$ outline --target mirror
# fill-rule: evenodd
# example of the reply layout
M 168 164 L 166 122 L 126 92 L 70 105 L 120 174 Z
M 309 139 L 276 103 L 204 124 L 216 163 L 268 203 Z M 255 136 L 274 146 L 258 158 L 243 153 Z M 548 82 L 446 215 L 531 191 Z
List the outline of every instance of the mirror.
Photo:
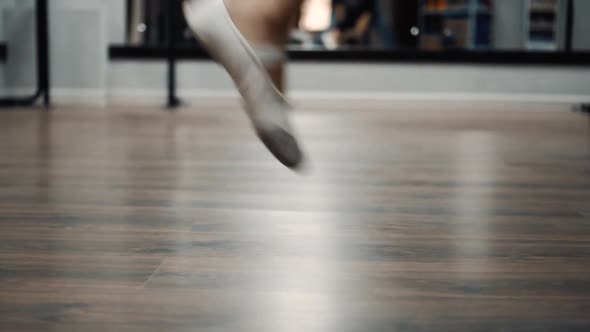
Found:
M 289 48 L 300 50 L 399 50 L 441 52 L 450 50 L 485 51 L 557 52 L 566 49 L 568 18 L 568 4 L 574 7 L 571 19 L 573 50 L 590 50 L 590 39 L 585 32 L 590 30 L 590 22 L 583 19 L 586 13 L 590 13 L 590 0 L 506 0 L 306 0 L 300 12 L 296 15 L 289 41 Z M 166 0 L 128 0 L 127 31 L 127 43 L 136 46 L 166 46 L 167 36 Z M 175 29 L 174 36 L 177 45 L 190 46 L 198 44 L 184 23 L 179 1 L 174 8 Z

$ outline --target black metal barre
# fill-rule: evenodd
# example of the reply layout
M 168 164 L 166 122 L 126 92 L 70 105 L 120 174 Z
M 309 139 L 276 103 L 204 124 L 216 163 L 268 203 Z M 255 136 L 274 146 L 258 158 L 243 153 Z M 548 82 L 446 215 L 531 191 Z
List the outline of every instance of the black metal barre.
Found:
M 22 97 L 10 97 L 0 98 L 0 107 L 30 106 L 34 105 L 39 98 L 43 97 L 43 104 L 47 109 L 50 105 L 50 81 L 49 58 L 49 34 L 48 5 L 47 0 L 36 0 L 36 33 L 37 55 L 37 88 L 33 95 Z
M 176 54 L 175 56 L 176 43 L 174 34 L 176 26 L 176 19 L 174 16 L 174 7 L 175 1 L 171 0 L 167 0 L 167 27 L 168 43 L 167 52 L 168 74 L 168 96 L 167 107 L 170 109 L 174 109 L 182 104 L 177 96 L 176 77 Z

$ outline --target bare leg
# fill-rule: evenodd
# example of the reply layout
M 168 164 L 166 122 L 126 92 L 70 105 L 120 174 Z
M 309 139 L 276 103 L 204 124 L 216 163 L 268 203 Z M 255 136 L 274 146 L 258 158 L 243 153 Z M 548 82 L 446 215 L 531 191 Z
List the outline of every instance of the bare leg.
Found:
M 287 40 L 292 24 L 294 18 L 300 9 L 304 0 L 225 0 L 225 3 L 232 18 L 237 27 L 248 42 L 256 48 L 257 45 L 267 46 L 271 46 L 279 50 L 284 51 Z M 284 65 L 268 65 L 267 69 L 277 88 L 284 93 Z

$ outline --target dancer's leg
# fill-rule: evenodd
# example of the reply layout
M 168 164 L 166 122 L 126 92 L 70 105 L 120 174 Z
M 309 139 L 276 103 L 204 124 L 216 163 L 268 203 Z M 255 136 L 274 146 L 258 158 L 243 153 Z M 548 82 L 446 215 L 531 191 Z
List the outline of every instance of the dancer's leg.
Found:
M 254 48 L 264 63 L 276 87 L 282 92 L 284 92 L 284 72 L 285 68 L 284 63 L 284 53 L 289 33 L 292 27 L 292 23 L 301 7 L 304 0 L 224 0 L 229 13 L 238 29 L 246 39 Z
M 245 107 L 260 138 L 273 154 L 286 166 L 294 168 L 302 163 L 302 154 L 296 141 L 288 119 L 288 106 L 279 90 L 282 85 L 282 51 L 287 37 L 290 19 L 297 11 L 302 0 L 229 0 L 226 5 L 223 0 L 185 0 L 184 5 L 185 15 L 190 26 L 213 57 L 223 65 L 236 84 L 245 101 Z

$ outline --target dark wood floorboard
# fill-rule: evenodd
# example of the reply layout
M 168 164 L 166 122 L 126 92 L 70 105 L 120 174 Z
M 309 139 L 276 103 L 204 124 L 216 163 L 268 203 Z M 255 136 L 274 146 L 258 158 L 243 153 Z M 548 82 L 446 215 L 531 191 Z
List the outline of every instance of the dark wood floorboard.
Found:
M 361 331 L 365 332 L 480 331 L 590 331 L 590 123 L 587 117 L 565 111 L 561 105 L 441 104 L 348 105 L 339 110 L 312 106 L 297 113 L 296 121 L 311 161 L 305 173 L 298 176 L 283 168 L 263 149 L 236 106 L 208 104 L 174 113 L 142 108 L 58 108 L 49 113 L 19 110 L 0 114 L 0 331 L 14 332 L 261 331 Z

